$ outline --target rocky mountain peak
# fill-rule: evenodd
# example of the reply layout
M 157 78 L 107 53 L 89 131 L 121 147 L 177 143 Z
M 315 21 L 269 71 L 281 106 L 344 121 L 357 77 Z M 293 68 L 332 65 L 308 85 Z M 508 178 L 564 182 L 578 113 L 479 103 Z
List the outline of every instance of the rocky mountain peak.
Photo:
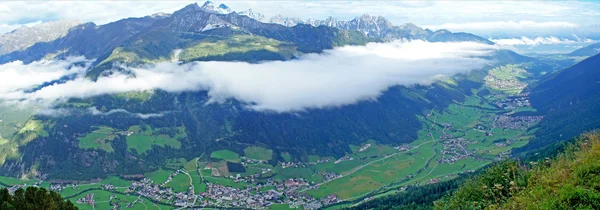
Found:
M 247 9 L 249 10 L 239 12 L 240 15 L 245 15 L 249 17 L 257 20 L 263 22 L 265 21 L 265 16 L 263 14 L 256 12 L 251 9 Z
M 13 31 L 6 34 L 0 34 L 0 55 L 9 53 L 15 51 L 22 50 L 36 43 L 41 42 L 49 42 L 61 37 L 67 34 L 70 29 L 80 24 L 80 21 L 70 20 L 60 20 L 58 21 L 51 21 L 28 27 L 26 26 L 16 29 Z
M 212 13 L 223 14 L 227 14 L 232 12 L 232 11 L 229 7 L 224 4 L 220 4 L 218 7 L 214 5 L 215 4 L 211 1 L 207 1 L 199 8 L 202 10 L 206 12 Z

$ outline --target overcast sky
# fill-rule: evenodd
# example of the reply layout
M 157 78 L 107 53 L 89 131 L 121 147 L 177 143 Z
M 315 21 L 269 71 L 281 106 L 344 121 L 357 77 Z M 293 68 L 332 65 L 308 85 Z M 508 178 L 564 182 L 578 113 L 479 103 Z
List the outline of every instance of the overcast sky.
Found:
M 340 19 L 347 20 L 366 13 L 373 15 L 380 15 L 385 17 L 395 24 L 411 22 L 421 26 L 433 29 L 445 28 L 454 31 L 467 31 L 486 37 L 499 38 L 529 36 L 569 36 L 573 34 L 589 38 L 597 38 L 600 26 L 600 2 L 596 1 L 415 1 L 313 1 L 309 0 L 301 1 L 225 1 L 215 0 L 215 4 L 224 3 L 236 11 L 252 9 L 263 14 L 268 17 L 278 14 L 303 18 L 312 18 L 323 19 L 330 16 Z M 0 3 L 0 32 L 7 32 L 23 25 L 59 19 L 75 19 L 87 22 L 92 21 L 98 24 L 103 24 L 127 17 L 138 17 L 160 12 L 170 13 L 196 1 L 115 1 L 111 2 L 93 1 L 14 2 Z M 197 2 L 202 5 L 204 1 Z

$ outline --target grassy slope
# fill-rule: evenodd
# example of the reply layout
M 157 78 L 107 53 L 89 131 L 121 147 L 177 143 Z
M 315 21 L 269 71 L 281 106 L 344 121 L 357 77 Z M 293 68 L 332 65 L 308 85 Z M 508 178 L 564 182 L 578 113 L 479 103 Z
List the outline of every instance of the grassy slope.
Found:
M 600 209 L 600 160 L 600 136 L 598 133 L 585 135 L 584 139 L 579 142 L 578 148 L 573 149 L 560 155 L 552 161 L 550 167 L 539 167 L 534 169 L 531 174 L 527 188 L 510 199 L 503 207 L 509 209 L 565 209 L 569 208 L 582 209 Z
M 538 162 L 532 162 L 529 167 L 513 161 L 498 164 L 488 169 L 482 174 L 468 181 L 452 195 L 441 200 L 436 203 L 436 209 L 570 209 L 600 209 L 600 203 L 600 152 L 600 135 L 596 133 L 583 135 L 576 145 L 572 145 L 564 152 L 552 159 L 548 159 Z
M 252 146 L 244 149 L 244 152 L 247 158 L 251 159 L 260 160 L 269 160 L 272 158 L 273 152 L 272 150 L 261 147 L 256 146 Z
M 219 150 L 211 153 L 211 158 L 225 160 L 232 162 L 240 162 L 240 158 L 238 154 L 232 151 L 228 150 Z
M 79 147 L 83 149 L 101 149 L 107 152 L 115 152 L 110 142 L 116 137 L 113 132 L 113 129 L 109 127 L 100 127 L 91 133 L 90 133 L 83 137 L 78 138 L 79 142 Z
M 178 149 L 181 147 L 181 142 L 177 139 L 184 138 L 187 136 L 183 127 L 178 127 L 178 133 L 173 137 L 163 134 L 156 134 L 150 126 L 146 126 L 144 130 L 139 126 L 133 126 L 128 129 L 132 132 L 135 133 L 127 137 L 128 150 L 132 150 L 135 149 L 139 155 L 145 154 L 147 151 L 151 150 L 153 145 L 163 147 L 167 146 Z M 154 131 L 158 131 L 156 128 Z

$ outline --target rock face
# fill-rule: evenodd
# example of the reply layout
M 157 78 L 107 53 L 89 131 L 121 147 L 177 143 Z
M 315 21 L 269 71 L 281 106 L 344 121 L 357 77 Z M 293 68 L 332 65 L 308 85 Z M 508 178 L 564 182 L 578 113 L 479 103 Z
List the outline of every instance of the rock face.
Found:
M 251 9 L 247 9 L 249 10 L 239 12 L 238 14 L 247 16 L 256 20 L 263 22 L 265 22 L 266 19 L 264 15 L 260 13 L 256 12 Z
M 62 20 L 60 21 L 56 21 L 48 22 L 40 24 L 30 27 L 22 27 L 15 30 L 6 34 L 0 35 L 0 55 L 10 53 L 14 51 L 19 51 L 31 46 L 36 43 L 41 42 L 49 42 L 57 39 L 66 35 L 69 31 L 73 27 L 81 23 L 77 21 L 67 20 Z
M 210 1 L 206 1 L 200 9 L 206 12 L 220 14 L 227 14 L 232 12 L 232 10 L 227 6 L 223 4 L 221 4 L 217 7 Z
M 425 40 L 433 42 L 462 41 L 474 41 L 489 44 L 495 44 L 484 38 L 468 33 L 455 33 L 445 30 L 432 31 L 428 29 L 421 28 L 411 23 L 407 23 L 399 26 L 395 26 L 385 18 L 381 16 L 373 16 L 365 14 L 348 21 L 338 20 L 330 16 L 324 20 L 318 20 L 312 19 L 304 20 L 292 17 L 285 17 L 281 15 L 277 15 L 269 19 L 268 22 L 283 25 L 289 27 L 293 27 L 299 24 L 311 25 L 316 27 L 320 26 L 324 26 L 336 28 L 348 31 L 354 30 L 359 31 L 371 38 L 380 39 L 384 41 L 390 41 L 399 39 L 418 40 Z M 265 23 L 264 15 L 254 19 Z M 250 18 L 254 17 L 249 15 Z
M 71 56 L 84 56 L 87 58 L 97 58 L 105 54 L 121 44 L 132 36 L 138 33 L 154 23 L 156 20 L 164 18 L 164 16 L 148 16 L 140 18 L 129 18 L 99 26 L 93 23 L 88 23 L 80 24 L 70 29 L 67 34 L 52 41 L 46 42 L 38 42 L 27 48 L 21 51 L 14 51 L 0 56 L 0 63 L 10 62 L 16 60 L 20 60 L 26 63 L 41 59 L 49 55 L 54 54 L 60 58 Z

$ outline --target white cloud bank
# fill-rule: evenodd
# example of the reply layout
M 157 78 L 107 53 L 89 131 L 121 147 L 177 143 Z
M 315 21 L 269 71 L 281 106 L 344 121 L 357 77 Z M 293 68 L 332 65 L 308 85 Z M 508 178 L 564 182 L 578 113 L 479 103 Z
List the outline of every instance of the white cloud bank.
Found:
M 490 62 L 478 57 L 487 55 L 495 50 L 494 46 L 468 42 L 452 43 L 432 43 L 420 41 L 410 42 L 370 43 L 365 46 L 348 46 L 326 51 L 322 54 L 307 54 L 296 60 L 288 61 L 276 61 L 253 64 L 241 62 L 196 62 L 184 64 L 166 62 L 146 67 L 125 67 L 136 76 L 117 73 L 108 77 L 102 77 L 95 81 L 80 77 L 65 83 L 51 85 L 29 93 L 23 91 L 24 87 L 47 81 L 65 74 L 69 61 L 35 62 L 26 66 L 18 61 L 0 66 L 0 77 L 6 69 L 13 73 L 2 77 L 6 82 L 32 76 L 38 72 L 47 72 L 50 76 L 32 80 L 22 85 L 9 85 L 0 82 L 0 99 L 27 101 L 51 101 L 67 98 L 83 98 L 97 95 L 157 89 L 173 92 L 207 90 L 212 102 L 219 102 L 229 99 L 234 99 L 247 103 L 249 108 L 261 111 L 285 112 L 303 110 L 309 108 L 320 108 L 352 104 L 362 100 L 370 100 L 375 99 L 388 88 L 395 85 L 429 84 L 437 79 L 481 68 Z
M 520 38 L 500 39 L 489 39 L 499 45 L 511 46 L 516 45 L 527 45 L 531 46 L 540 45 L 548 45 L 569 44 L 574 44 L 591 43 L 596 42 L 595 40 L 584 38 L 586 39 L 580 39 L 576 37 L 577 39 L 558 38 L 553 36 L 547 37 L 526 37 L 524 36 Z
M 449 23 L 438 25 L 425 26 L 426 28 L 437 29 L 457 30 L 464 31 L 469 31 L 492 30 L 498 29 L 507 30 L 520 30 L 524 29 L 528 30 L 543 29 L 570 29 L 578 27 L 578 25 L 574 23 L 558 21 L 539 22 L 533 21 L 492 21 L 490 22 L 478 22 L 456 23 Z

